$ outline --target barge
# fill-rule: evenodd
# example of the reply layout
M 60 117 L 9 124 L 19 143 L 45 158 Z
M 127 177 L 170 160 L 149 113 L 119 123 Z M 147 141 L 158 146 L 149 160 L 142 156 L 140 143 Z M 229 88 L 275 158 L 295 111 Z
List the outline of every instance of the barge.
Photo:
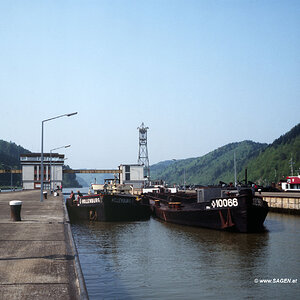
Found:
M 119 221 L 136 221 L 149 219 L 151 215 L 151 211 L 148 199 L 132 195 L 128 192 L 124 192 L 124 188 L 118 186 L 111 190 L 106 188 L 100 191 L 98 189 L 95 194 L 78 196 L 77 200 L 67 199 L 66 205 L 68 210 L 69 216 L 71 222 L 83 220 L 98 221 L 110 222 Z
M 172 193 L 163 188 L 157 192 L 144 190 L 143 197 L 149 201 L 153 216 L 166 222 L 199 227 L 203 227 L 212 229 L 242 232 L 257 232 L 265 230 L 263 224 L 268 213 L 268 204 L 261 197 L 255 196 L 253 191 L 249 188 L 237 190 L 225 190 L 221 188 L 204 188 L 190 193 L 186 192 L 178 192 Z

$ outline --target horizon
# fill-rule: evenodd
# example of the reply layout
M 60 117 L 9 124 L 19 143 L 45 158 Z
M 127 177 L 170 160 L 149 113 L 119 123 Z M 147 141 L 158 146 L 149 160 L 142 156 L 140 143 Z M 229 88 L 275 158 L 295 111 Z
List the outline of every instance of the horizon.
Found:
M 192 157 L 187 157 L 175 159 L 168 159 L 154 163 L 155 164 L 150 165 L 150 167 L 155 165 L 161 163 L 168 161 L 178 161 L 185 160 L 202 157 L 207 155 L 221 148 L 231 144 L 239 144 L 245 142 L 251 142 L 256 144 L 267 145 L 272 145 L 275 141 L 289 132 L 293 129 L 298 125 L 300 124 L 300 123 L 298 123 L 290 129 L 290 130 L 276 138 L 270 143 L 265 143 L 257 142 L 252 140 L 246 139 L 242 141 L 236 142 L 230 142 L 226 144 L 212 150 L 200 156 Z M 20 145 L 18 145 L 12 141 L 9 141 L 10 142 L 8 143 L 13 143 L 17 146 L 24 148 L 24 149 L 30 151 L 29 149 L 26 149 Z M 79 173 L 78 172 L 79 176 L 85 175 L 84 173 Z M 89 169 L 87 168 L 80 168 L 83 169 Z M 36 152 L 32 152 L 30 153 L 34 153 Z M 39 153 L 41 152 L 37 152 L 35 153 Z M 5 142 L 9 142 L 7 141 L 5 141 Z

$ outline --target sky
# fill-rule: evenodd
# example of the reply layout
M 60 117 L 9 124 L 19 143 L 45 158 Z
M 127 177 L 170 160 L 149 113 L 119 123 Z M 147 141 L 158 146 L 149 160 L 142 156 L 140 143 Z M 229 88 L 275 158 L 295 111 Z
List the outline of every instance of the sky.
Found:
M 33 152 L 41 152 L 41 135 L 42 121 L 63 114 L 78 112 L 76 116 L 59 118 L 44 123 L 44 151 L 71 144 L 71 148 L 58 150 L 68 158 L 66 163 L 73 168 L 117 168 L 120 164 L 137 163 L 139 142 L 137 128 L 143 122 L 148 128 L 148 149 L 150 164 L 169 159 L 179 159 L 201 156 L 226 144 L 246 140 L 265 143 L 270 143 L 300 122 L 300 1 L 284 0 L 137 0 L 81 0 L 21 1 L 0 0 L 0 139 L 14 142 Z

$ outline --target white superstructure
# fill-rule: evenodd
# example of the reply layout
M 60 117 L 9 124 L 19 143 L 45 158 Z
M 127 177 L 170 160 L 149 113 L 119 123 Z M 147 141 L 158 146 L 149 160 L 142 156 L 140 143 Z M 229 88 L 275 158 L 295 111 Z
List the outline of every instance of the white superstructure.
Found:
M 143 165 L 133 164 L 123 164 L 119 166 L 120 171 L 120 184 L 123 184 L 130 185 L 134 188 L 138 188 L 138 189 L 142 188 L 145 184 L 146 177 L 145 179 L 144 177 L 144 167 Z

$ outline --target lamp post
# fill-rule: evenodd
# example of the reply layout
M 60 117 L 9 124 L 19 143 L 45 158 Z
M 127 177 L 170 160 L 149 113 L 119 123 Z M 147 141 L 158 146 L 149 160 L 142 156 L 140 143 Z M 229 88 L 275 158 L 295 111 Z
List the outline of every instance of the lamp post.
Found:
M 186 190 L 186 169 L 184 166 L 184 190 Z
M 67 146 L 63 146 L 55 148 L 50 150 L 50 189 L 51 193 L 52 193 L 54 189 L 52 185 L 51 186 L 52 181 L 51 179 L 52 177 L 54 182 L 55 178 L 53 175 L 54 175 L 53 173 L 55 172 L 52 172 L 52 151 L 64 148 L 67 148 L 71 146 L 72 145 L 65 145 Z
M 43 190 L 44 172 L 44 166 L 43 159 L 44 161 L 43 148 L 43 138 L 44 132 L 43 134 L 44 128 L 44 124 L 45 122 L 53 120 L 58 118 L 67 116 L 68 117 L 72 116 L 77 114 L 77 112 L 75 112 L 73 113 L 60 115 L 52 118 L 47 119 L 42 121 L 42 127 L 41 144 L 41 189 L 40 198 L 40 202 L 43 202 Z
M 11 191 L 13 190 L 13 186 L 12 188 L 13 183 L 13 179 L 12 166 L 11 168 Z

